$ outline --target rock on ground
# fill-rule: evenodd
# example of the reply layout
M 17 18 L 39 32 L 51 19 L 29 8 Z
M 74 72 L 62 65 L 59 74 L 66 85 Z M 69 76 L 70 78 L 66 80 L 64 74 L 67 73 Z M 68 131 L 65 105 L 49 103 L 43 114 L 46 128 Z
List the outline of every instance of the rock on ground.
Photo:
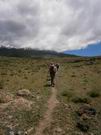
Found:
M 31 96 L 31 92 L 30 91 L 26 89 L 21 89 L 23 90 L 18 90 L 17 92 L 17 96 L 23 96 L 21 97 Z

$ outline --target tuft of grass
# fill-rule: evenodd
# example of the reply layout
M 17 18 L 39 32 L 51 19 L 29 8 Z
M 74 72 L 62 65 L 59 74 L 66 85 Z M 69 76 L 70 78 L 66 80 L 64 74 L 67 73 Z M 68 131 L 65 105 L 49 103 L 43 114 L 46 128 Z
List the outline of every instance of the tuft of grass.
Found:
M 72 99 L 72 102 L 77 103 L 89 103 L 90 101 L 90 99 L 86 97 L 76 97 Z
M 0 80 L 0 89 L 3 89 L 3 85 L 4 85 L 2 80 L 1 82 Z
M 28 77 L 26 76 L 24 76 L 24 79 L 28 79 Z
M 10 76 L 14 76 L 14 73 L 11 73 Z
M 19 73 L 21 73 L 21 70 L 18 70 Z
M 96 91 L 90 91 L 88 94 L 90 97 L 95 98 L 100 96 L 100 92 Z
M 72 98 L 73 97 L 73 93 L 69 91 L 65 91 L 67 90 L 64 91 L 61 93 L 62 97 L 69 99 L 68 100 Z
M 2 71 L 1 75 L 7 75 L 7 73 L 3 72 Z
M 0 103 L 5 103 L 4 98 L 0 97 Z
M 89 124 L 88 124 L 86 120 L 86 122 L 84 121 L 80 121 L 79 123 L 78 121 L 76 127 L 80 129 L 80 131 L 84 132 L 88 132 L 89 128 Z

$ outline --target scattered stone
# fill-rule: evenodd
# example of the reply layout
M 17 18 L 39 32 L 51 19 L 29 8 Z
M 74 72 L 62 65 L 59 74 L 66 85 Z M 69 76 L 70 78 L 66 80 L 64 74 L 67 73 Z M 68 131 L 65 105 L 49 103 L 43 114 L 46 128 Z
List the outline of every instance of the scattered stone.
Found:
M 24 135 L 28 135 L 27 130 L 24 134 Z
M 34 128 L 32 127 L 23 133 L 25 134 L 23 135 L 28 135 L 32 133 L 30 132 L 32 132 Z
M 83 116 L 81 115 L 85 114 L 90 117 L 93 116 L 97 115 L 96 114 L 96 110 L 93 108 L 87 105 L 83 105 L 85 106 L 80 107 L 78 111 L 77 112 L 79 116 Z
M 14 132 L 15 131 L 11 131 L 10 130 L 9 135 L 15 135 Z
M 11 119 L 14 117 L 11 115 L 9 115 L 8 118 Z
M 90 121 L 91 123 L 90 118 L 91 120 L 93 116 L 94 117 L 96 114 L 96 110 L 89 105 L 84 105 L 82 106 L 78 109 L 77 113 L 80 117 L 79 118 L 79 123 L 78 121 L 76 127 L 77 127 L 83 132 L 88 132 L 88 131 L 90 127 Z
M 37 96 L 36 98 L 38 101 L 41 97 L 42 96 Z
M 53 135 L 65 135 L 65 131 L 63 130 L 59 127 L 58 127 L 54 129 Z
M 55 131 L 59 133 L 62 132 L 62 129 L 58 127 L 58 128 L 55 129 Z
M 26 89 L 21 89 L 23 90 L 20 90 L 17 92 L 17 96 L 28 97 L 26 96 L 31 96 L 31 92 L 30 91 Z
M 94 61 L 89 61 L 85 64 L 88 65 L 92 65 L 97 63 Z
M 6 130 L 6 131 L 5 135 L 15 135 L 14 131 L 13 130 L 12 126 L 8 126 Z
M 26 135 L 22 132 L 24 131 L 15 131 L 12 130 L 8 131 L 9 132 L 5 135 Z
M 89 135 L 94 135 L 94 133 L 89 133 Z
M 81 118 L 83 119 L 81 120 L 89 120 L 91 118 L 85 114 L 83 114 Z

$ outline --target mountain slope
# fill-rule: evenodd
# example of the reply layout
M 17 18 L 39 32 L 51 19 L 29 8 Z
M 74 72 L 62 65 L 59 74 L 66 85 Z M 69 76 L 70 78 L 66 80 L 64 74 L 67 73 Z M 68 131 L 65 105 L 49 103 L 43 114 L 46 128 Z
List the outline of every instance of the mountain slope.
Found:
M 75 55 L 70 55 L 62 53 L 59 53 L 54 51 L 50 51 L 46 50 L 48 51 L 42 50 L 29 49 L 27 48 L 28 49 L 23 48 L 15 49 L 17 48 L 12 48 L 0 47 L 0 56 L 6 56 L 10 57 L 8 56 L 13 57 L 46 57 L 59 56 L 63 57 L 64 56 L 73 56 Z

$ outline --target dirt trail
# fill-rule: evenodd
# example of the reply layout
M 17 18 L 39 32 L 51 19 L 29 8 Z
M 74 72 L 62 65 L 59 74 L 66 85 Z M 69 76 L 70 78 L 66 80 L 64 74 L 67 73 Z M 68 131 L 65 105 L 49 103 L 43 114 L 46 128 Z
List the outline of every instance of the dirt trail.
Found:
M 39 122 L 39 126 L 37 127 L 35 135 L 44 135 L 43 132 L 45 128 L 46 128 L 51 124 L 52 120 L 52 114 L 54 110 L 54 109 L 57 105 L 58 102 L 56 98 L 57 92 L 58 91 L 54 88 L 52 88 L 52 92 L 51 96 L 48 101 L 48 106 L 47 104 L 48 108 L 45 114 L 44 115 L 43 119 Z

